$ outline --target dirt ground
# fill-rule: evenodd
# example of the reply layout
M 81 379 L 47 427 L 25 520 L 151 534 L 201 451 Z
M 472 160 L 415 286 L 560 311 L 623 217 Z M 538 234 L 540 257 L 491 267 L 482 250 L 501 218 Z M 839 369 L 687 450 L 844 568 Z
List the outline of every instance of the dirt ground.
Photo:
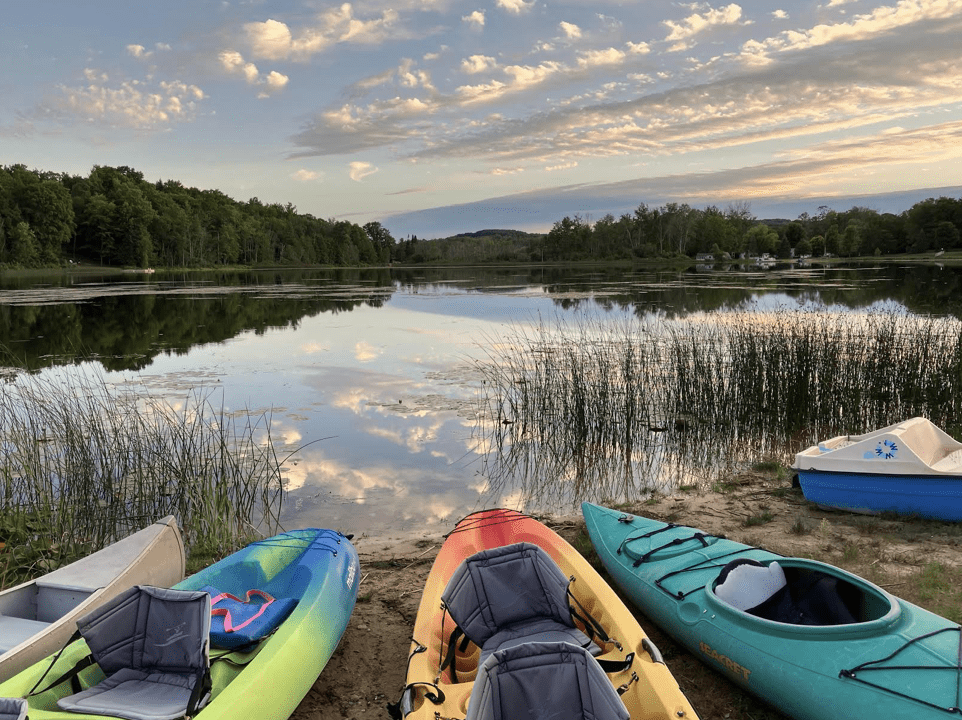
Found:
M 953 568 L 962 565 L 962 539 L 953 526 L 936 523 L 918 523 L 907 528 L 903 522 L 821 510 L 808 503 L 787 481 L 750 473 L 716 486 L 716 492 L 692 492 L 654 499 L 628 509 L 636 514 L 674 521 L 788 555 L 808 555 L 839 564 L 856 558 L 863 565 L 855 571 L 882 584 L 897 596 L 899 578 L 916 572 L 924 563 L 935 560 Z M 396 701 L 404 682 L 405 664 L 422 589 L 443 537 L 435 536 L 355 540 L 361 559 L 362 576 L 358 603 L 338 649 L 312 689 L 292 716 L 292 720 L 319 720 L 388 718 L 386 703 Z M 635 611 L 639 621 L 662 652 L 670 669 L 703 720 L 780 720 L 786 717 L 725 680 L 659 631 L 642 613 Z M 571 542 L 584 530 L 581 517 L 548 519 L 546 523 Z

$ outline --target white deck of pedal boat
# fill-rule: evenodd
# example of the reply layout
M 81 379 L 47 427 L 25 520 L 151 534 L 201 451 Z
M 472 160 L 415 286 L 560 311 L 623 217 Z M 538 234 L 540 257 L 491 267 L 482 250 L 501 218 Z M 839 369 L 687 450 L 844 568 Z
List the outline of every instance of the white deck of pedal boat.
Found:
M 962 476 L 962 445 L 925 418 L 918 417 L 868 433 L 833 437 L 797 454 L 793 468 L 800 471 L 814 471 L 915 476 Z

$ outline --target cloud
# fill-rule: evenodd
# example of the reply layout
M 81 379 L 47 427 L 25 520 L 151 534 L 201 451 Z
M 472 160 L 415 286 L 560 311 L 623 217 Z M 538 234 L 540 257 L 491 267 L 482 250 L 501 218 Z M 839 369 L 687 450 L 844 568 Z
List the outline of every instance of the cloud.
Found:
M 544 168 L 544 170 L 550 172 L 569 169 L 579 166 L 577 162 L 568 162 L 561 164 L 552 166 L 548 166 Z
M 788 19 L 789 15 L 786 11 L 780 9 L 772 12 L 771 15 L 776 19 Z
M 608 48 L 603 50 L 596 50 L 579 53 L 578 62 L 579 67 L 586 68 L 601 66 L 619 65 L 624 62 L 626 56 L 626 52 L 613 48 Z
M 640 59 L 652 49 L 643 43 L 584 49 L 565 62 L 558 58 L 501 66 L 488 55 L 470 56 L 458 63 L 475 81 L 410 97 L 399 87 L 379 91 L 386 99 L 344 104 L 318 114 L 293 140 L 299 157 L 356 153 L 387 145 L 401 158 L 417 161 L 440 159 L 474 162 L 493 169 L 552 169 L 586 158 L 632 157 L 642 161 L 743 147 L 768 155 L 785 144 L 806 144 L 826 133 L 851 133 L 877 124 L 909 126 L 908 118 L 962 103 L 962 61 L 956 49 L 962 29 L 962 0 L 917 0 L 919 13 L 931 18 L 941 2 L 953 2 L 958 11 L 951 21 L 934 18 L 904 25 L 899 32 L 881 32 L 856 45 L 846 43 L 844 53 L 833 43 L 800 47 L 791 53 L 771 51 L 767 65 L 746 65 L 743 49 L 672 72 L 641 72 Z M 702 4 L 695 9 L 701 17 L 711 14 Z M 891 11 L 908 13 L 907 5 Z
M 137 44 L 130 44 L 126 46 L 127 53 L 138 59 L 145 59 L 150 57 L 154 54 L 154 50 L 148 51 L 144 46 Z M 159 43 L 155 43 L 155 50 L 164 51 L 172 50 L 169 44 L 157 42 Z
M 896 31 L 904 33 L 909 26 L 932 21 L 957 19 L 962 11 L 962 0 L 901 0 L 894 6 L 881 6 L 869 13 L 856 16 L 850 21 L 832 24 L 820 24 L 803 31 L 791 30 L 761 41 L 747 41 L 742 48 L 742 59 L 754 65 L 770 63 L 772 53 L 796 51 L 843 42 L 863 42 L 882 35 Z
M 273 89 L 280 89 L 287 85 L 289 77 L 275 71 L 272 71 L 266 76 L 265 81 L 268 86 Z
M 295 180 L 302 182 L 310 182 L 321 178 L 321 174 L 315 171 L 311 171 L 304 169 L 300 169 L 290 175 Z
M 566 37 L 570 39 L 579 39 L 582 35 L 582 31 L 577 25 L 562 21 L 558 24 Z
M 388 38 L 399 17 L 396 10 L 385 9 L 380 16 L 364 19 L 355 17 L 351 3 L 344 3 L 318 15 L 313 23 L 306 25 L 295 32 L 284 22 L 273 19 L 245 24 L 243 28 L 252 56 L 256 59 L 281 60 L 306 60 L 316 54 L 323 52 L 338 43 L 377 44 Z
M 488 70 L 496 66 L 496 62 L 495 58 L 483 55 L 473 55 L 461 61 L 461 70 L 467 74 L 477 74 Z
M 694 13 L 686 18 L 679 22 L 669 20 L 663 21 L 670 31 L 665 41 L 677 43 L 669 50 L 682 49 L 687 46 L 685 41 L 714 27 L 735 24 L 741 18 L 742 10 L 740 6 L 734 3 L 722 8 L 714 9 L 710 8 L 702 14 Z
M 200 87 L 177 80 L 156 82 L 131 79 L 109 86 L 108 74 L 87 67 L 83 72 L 88 84 L 83 87 L 59 86 L 61 96 L 52 101 L 52 105 L 61 112 L 88 120 L 95 120 L 112 126 L 142 129 L 152 129 L 191 120 L 196 116 L 200 103 L 207 97 Z
M 377 170 L 379 169 L 368 162 L 355 161 L 350 163 L 349 168 L 350 168 L 349 175 L 352 180 L 356 182 L 361 182 L 366 177 L 379 171 Z
M 483 28 L 485 24 L 485 15 L 484 11 L 474 11 L 469 15 L 463 16 L 461 20 L 476 28 Z
M 265 98 L 282 89 L 289 83 L 289 77 L 276 71 L 262 74 L 254 63 L 246 62 L 238 51 L 221 51 L 218 57 L 222 66 L 228 73 L 243 75 L 248 84 L 260 87 L 259 98 Z
M 496 5 L 510 13 L 515 14 L 519 14 L 534 7 L 535 3 L 535 0 L 527 3 L 522 0 L 496 0 Z

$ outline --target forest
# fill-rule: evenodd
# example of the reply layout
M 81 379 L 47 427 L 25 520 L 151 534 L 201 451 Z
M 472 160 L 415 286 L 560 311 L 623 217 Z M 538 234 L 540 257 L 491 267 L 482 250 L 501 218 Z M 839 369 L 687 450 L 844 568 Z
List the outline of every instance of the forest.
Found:
M 256 197 L 241 203 L 218 191 L 189 188 L 174 180 L 146 182 L 142 173 L 127 167 L 95 166 L 87 177 L 29 170 L 23 164 L 0 168 L 0 266 L 44 267 L 76 262 L 123 267 L 193 267 L 301 265 L 350 266 L 388 264 L 394 240 L 382 225 L 373 221 L 362 227 L 346 221 L 325 220 L 297 212 L 293 205 L 264 204 Z
M 576 214 L 556 221 L 546 235 L 512 230 L 481 230 L 441 239 L 395 238 L 379 221 L 361 225 L 299 213 L 292 204 L 262 203 L 257 197 L 240 202 L 218 191 L 189 188 L 174 180 L 148 182 L 142 173 L 128 167 L 94 166 L 87 177 L 28 169 L 25 165 L 0 166 L 0 267 L 46 267 L 83 263 L 120 267 L 156 267 L 173 268 L 243 266 L 256 267 L 322 265 L 347 267 L 431 263 L 540 263 L 586 261 L 625 261 L 664 258 L 724 259 L 742 257 L 873 256 L 946 250 L 962 247 L 962 199 L 943 197 L 926 199 L 897 215 L 859 206 L 840 212 L 822 205 L 813 216 L 805 213 L 794 219 L 757 220 L 747 203 L 700 209 L 674 202 L 653 209 L 642 202 L 633 212 L 594 220 Z

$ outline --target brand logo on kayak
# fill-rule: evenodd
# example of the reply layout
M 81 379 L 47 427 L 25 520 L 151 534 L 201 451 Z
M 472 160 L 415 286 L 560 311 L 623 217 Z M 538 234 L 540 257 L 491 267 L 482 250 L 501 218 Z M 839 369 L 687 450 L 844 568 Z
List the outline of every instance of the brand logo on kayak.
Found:
M 752 671 L 735 662 L 728 657 L 719 653 L 706 643 L 701 642 L 699 646 L 701 651 L 706 655 L 737 675 L 739 675 L 747 682 Z
M 347 588 L 352 589 L 357 569 L 355 563 L 351 563 L 347 572 L 347 575 L 345 579 L 345 583 Z

